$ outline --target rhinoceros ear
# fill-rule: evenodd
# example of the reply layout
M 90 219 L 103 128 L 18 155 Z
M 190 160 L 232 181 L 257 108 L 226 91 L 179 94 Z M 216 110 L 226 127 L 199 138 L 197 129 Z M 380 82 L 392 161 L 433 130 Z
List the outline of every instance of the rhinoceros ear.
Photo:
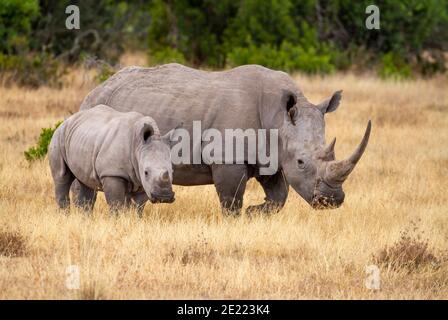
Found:
M 317 107 L 323 114 L 335 111 L 338 107 L 341 99 L 342 97 L 342 90 L 339 90 L 334 93 L 331 98 L 328 99 L 324 101 L 317 105 Z
M 294 126 L 297 114 L 297 109 L 296 102 L 297 104 L 297 99 L 296 95 L 290 92 L 285 90 L 283 93 L 282 102 L 285 105 L 287 114 L 287 121 L 292 123 Z

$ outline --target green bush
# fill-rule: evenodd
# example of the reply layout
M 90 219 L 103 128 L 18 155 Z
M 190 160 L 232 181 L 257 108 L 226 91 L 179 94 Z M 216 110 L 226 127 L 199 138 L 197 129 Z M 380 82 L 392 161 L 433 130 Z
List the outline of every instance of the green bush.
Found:
M 59 87 L 63 84 L 61 80 L 66 71 L 65 65 L 50 55 L 45 53 L 35 54 L 29 54 L 25 56 L 21 55 L 7 55 L 0 53 L 0 71 L 7 84 L 13 82 L 21 86 L 36 88 L 43 85 L 46 85 L 54 87 Z
M 7 84 L 15 83 L 21 86 L 38 87 L 43 85 L 54 86 L 59 86 L 67 64 L 75 64 L 79 62 L 82 55 L 87 54 L 112 63 L 116 63 L 125 49 L 147 49 L 144 41 L 147 37 L 149 15 L 148 4 L 142 1 L 134 2 L 103 0 L 97 2 L 94 6 L 88 1 L 71 1 L 67 0 L 55 1 L 21 0 L 0 0 L 0 75 Z M 68 16 L 65 10 L 69 4 L 75 4 L 79 7 L 81 14 L 81 29 L 65 29 L 65 21 Z M 108 71 L 103 69 L 97 80 L 102 81 L 107 77 Z
M 278 48 L 285 40 L 293 43 L 299 41 L 303 35 L 301 28 L 302 24 L 295 25 L 292 12 L 293 6 L 290 0 L 246 0 L 239 2 L 234 18 L 229 20 L 229 23 L 224 32 L 225 37 L 223 39 L 225 43 L 227 52 L 235 47 L 245 47 L 251 45 L 259 46 L 267 44 Z
M 150 56 L 150 60 L 151 64 L 162 64 L 175 62 L 183 64 L 187 63 L 186 62 L 186 60 L 182 53 L 175 49 L 168 47 L 160 49 L 159 50 L 151 53 Z
M 42 128 L 41 131 L 39 138 L 35 147 L 31 147 L 26 151 L 24 153 L 25 158 L 30 162 L 34 161 L 35 160 L 43 158 L 47 153 L 48 151 L 48 147 L 51 141 L 53 135 L 55 131 L 59 126 L 62 122 L 63 121 L 60 121 L 55 124 L 54 128 L 50 127 L 51 128 Z
M 65 8 L 73 1 L 0 0 L 0 74 L 22 85 L 34 87 L 42 85 L 59 85 L 64 68 L 61 64 L 76 64 L 83 55 L 94 56 L 114 65 L 125 50 L 147 50 L 153 64 L 177 62 L 205 68 L 224 68 L 228 64 L 258 63 L 273 68 L 287 71 L 300 70 L 309 73 L 324 73 L 356 67 L 367 69 L 374 66 L 381 66 L 379 72 L 383 77 L 404 78 L 410 76 L 412 70 L 428 76 L 446 71 L 446 57 L 444 53 L 448 51 L 448 0 L 378 0 L 375 4 L 380 8 L 380 30 L 368 30 L 365 25 L 367 6 L 373 3 L 369 0 L 334 0 L 330 1 L 312 0 L 161 0 L 128 2 L 124 1 L 100 0 L 93 7 L 89 1 L 76 1 L 82 15 L 81 30 L 69 30 L 64 27 L 66 17 Z M 104 69 L 99 74 L 98 81 L 103 81 L 111 75 L 110 70 Z
M 27 49 L 30 41 L 30 36 L 32 23 L 39 14 L 39 4 L 37 0 L 0 0 L 0 53 L 12 54 L 12 55 L 20 53 Z
M 285 71 L 302 70 L 308 73 L 328 73 L 336 69 L 348 69 L 352 64 L 364 68 L 381 64 L 380 74 L 385 77 L 407 77 L 411 75 L 409 62 L 413 61 L 412 68 L 428 75 L 440 71 L 444 71 L 445 58 L 437 59 L 436 63 L 417 59 L 424 52 L 438 50 L 445 53 L 448 49 L 448 2 L 444 0 L 412 1 L 406 0 L 381 0 L 376 3 L 380 10 L 380 30 L 368 30 L 365 25 L 367 15 L 365 11 L 367 6 L 373 4 L 368 0 L 353 1 L 349 0 L 319 1 L 315 0 L 184 0 L 170 1 L 154 0 L 150 10 L 152 18 L 149 28 L 149 47 L 152 54 L 157 53 L 157 61 L 163 62 L 176 60 L 182 57 L 191 65 L 223 68 L 228 64 L 234 66 L 246 63 L 256 63 Z M 390 51 L 405 58 L 403 63 L 388 54 Z
M 103 64 L 98 68 L 96 77 L 95 78 L 98 83 L 101 83 L 105 81 L 110 77 L 116 73 L 117 71 L 115 68 L 107 64 Z
M 35 40 L 32 34 L 32 27 L 33 23 L 39 15 L 39 2 L 36 0 L 0 0 L 0 73 L 6 83 L 14 82 L 22 86 L 37 87 L 43 84 L 47 85 L 56 86 L 60 85 L 60 78 L 63 74 L 63 69 L 58 61 L 55 60 L 52 55 L 39 50 L 30 54 L 31 43 Z
M 383 78 L 390 78 L 398 80 L 409 78 L 412 76 L 411 66 L 399 55 L 393 52 L 390 52 L 383 55 L 381 59 L 381 68 L 378 74 Z
M 149 50 L 152 55 L 156 55 L 155 60 L 159 62 L 168 61 L 172 62 L 174 57 L 179 63 L 184 58 L 190 64 L 196 66 L 205 65 L 213 67 L 223 67 L 225 62 L 225 52 L 223 46 L 223 34 L 228 24 L 229 20 L 234 14 L 233 12 L 238 5 L 238 1 L 228 0 L 222 0 L 218 1 L 210 0 L 193 1 L 189 0 L 164 1 L 160 0 L 156 0 L 151 3 L 150 9 L 151 21 L 148 31 L 148 40 Z
M 270 45 L 262 45 L 259 47 L 252 45 L 248 47 L 239 47 L 232 50 L 228 55 L 228 65 L 235 66 L 246 64 L 258 64 L 270 68 L 290 72 L 296 70 L 300 70 L 310 74 L 323 73 L 329 73 L 334 72 L 335 68 L 331 61 L 331 54 L 319 54 L 316 49 L 312 47 L 305 49 L 300 46 L 295 46 L 288 42 L 284 42 L 278 49 Z

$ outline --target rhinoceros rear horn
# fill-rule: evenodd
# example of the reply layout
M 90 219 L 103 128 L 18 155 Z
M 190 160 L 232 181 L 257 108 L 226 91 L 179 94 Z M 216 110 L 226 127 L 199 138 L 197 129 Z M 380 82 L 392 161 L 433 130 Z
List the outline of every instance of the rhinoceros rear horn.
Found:
M 361 142 L 353 154 L 349 158 L 339 161 L 331 161 L 327 167 L 326 172 L 326 180 L 330 182 L 338 184 L 344 182 L 348 176 L 352 171 L 363 154 L 367 146 L 369 140 L 371 129 L 371 121 L 369 120 L 364 136 Z
M 334 137 L 330 144 L 323 149 L 320 155 L 320 157 L 322 160 L 329 161 L 335 160 L 335 154 L 334 149 L 336 141 L 336 137 L 335 139 Z

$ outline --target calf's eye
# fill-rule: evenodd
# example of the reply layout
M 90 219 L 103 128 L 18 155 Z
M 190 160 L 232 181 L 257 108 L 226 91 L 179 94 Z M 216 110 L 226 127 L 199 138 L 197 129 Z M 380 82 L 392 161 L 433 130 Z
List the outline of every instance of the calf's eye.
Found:
M 144 173 L 146 178 L 148 175 L 148 171 L 145 170 Z

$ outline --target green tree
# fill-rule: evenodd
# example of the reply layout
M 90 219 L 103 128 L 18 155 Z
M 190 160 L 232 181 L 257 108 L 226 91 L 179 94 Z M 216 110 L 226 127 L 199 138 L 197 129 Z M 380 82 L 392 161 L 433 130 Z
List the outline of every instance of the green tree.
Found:
M 88 54 L 110 62 L 116 62 L 126 48 L 138 46 L 147 37 L 146 33 L 150 19 L 148 10 L 149 6 L 143 1 L 128 2 L 124 1 L 102 0 L 95 1 L 91 0 L 74 2 L 69 0 L 40 0 L 41 19 L 36 20 L 33 26 L 35 30 L 30 50 L 41 51 L 46 51 L 69 62 L 77 62 L 82 55 Z M 69 4 L 75 4 L 80 8 L 81 24 L 81 29 L 68 30 L 65 26 L 65 21 L 68 15 L 64 11 Z
M 241 1 L 236 15 L 231 21 L 228 28 L 225 29 L 227 50 L 236 47 L 255 45 L 269 44 L 278 47 L 284 41 L 297 41 L 299 34 L 297 26 L 295 25 L 291 14 L 292 4 L 290 0 L 269 0 L 265 1 L 255 0 L 245 0 Z
M 301 69 L 310 72 L 327 72 L 333 69 L 331 60 L 328 54 L 328 47 L 319 43 L 316 32 L 306 20 L 297 20 L 293 18 L 293 2 L 289 0 L 244 0 L 234 1 L 188 0 L 168 1 L 156 0 L 151 7 L 152 22 L 149 31 L 150 55 L 157 64 L 172 61 L 182 62 L 186 61 L 195 66 L 205 65 L 215 67 L 223 67 L 227 64 L 234 65 L 249 63 L 255 63 L 278 69 L 289 70 Z M 308 0 L 303 6 L 297 6 L 304 9 L 301 15 L 306 16 L 311 12 L 312 1 Z
M 211 0 L 187 0 L 167 1 L 157 0 L 153 2 L 150 10 L 152 19 L 149 29 L 149 45 L 150 53 L 154 56 L 158 56 L 158 53 L 167 53 L 176 60 L 185 58 L 191 65 L 199 66 L 204 64 L 216 67 L 223 67 L 225 62 L 225 52 L 222 45 L 224 32 L 228 24 L 228 19 L 234 15 L 237 7 L 238 1 L 226 0 L 217 1 Z
M 21 53 L 27 49 L 29 44 L 32 23 L 39 15 L 39 5 L 37 0 L 0 0 L 0 53 L 11 55 Z

